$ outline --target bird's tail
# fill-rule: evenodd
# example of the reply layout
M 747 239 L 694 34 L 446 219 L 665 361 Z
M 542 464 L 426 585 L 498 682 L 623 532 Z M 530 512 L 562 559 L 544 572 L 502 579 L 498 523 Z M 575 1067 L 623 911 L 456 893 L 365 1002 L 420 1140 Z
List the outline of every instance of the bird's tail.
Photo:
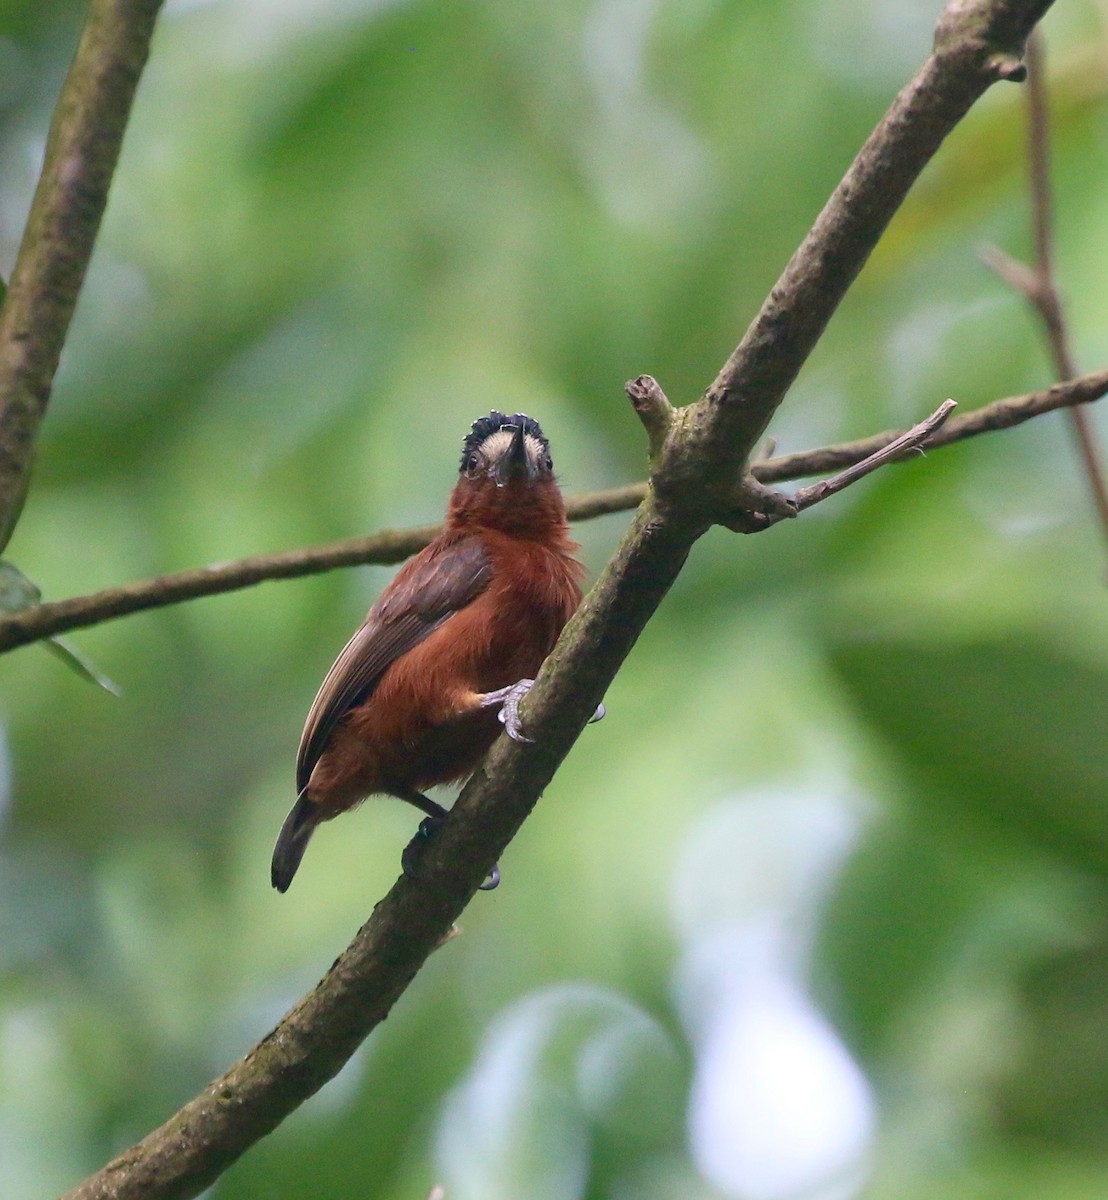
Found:
M 273 887 L 280 893 L 287 891 L 298 868 L 319 819 L 317 806 L 308 799 L 306 788 L 301 791 L 284 822 L 275 845 L 271 865 L 271 879 Z

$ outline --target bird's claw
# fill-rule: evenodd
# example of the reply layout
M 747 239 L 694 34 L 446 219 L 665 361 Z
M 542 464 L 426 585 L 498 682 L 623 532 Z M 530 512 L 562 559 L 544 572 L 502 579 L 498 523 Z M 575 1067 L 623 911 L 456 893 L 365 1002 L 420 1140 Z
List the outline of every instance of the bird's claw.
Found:
M 534 683 L 534 679 L 524 678 L 511 685 L 484 694 L 480 699 L 481 707 L 500 706 L 498 717 L 511 739 L 528 744 L 534 740 L 523 733 L 518 711 L 520 702 L 527 694 Z
M 417 831 L 402 853 L 401 862 L 403 872 L 409 879 L 419 879 L 419 874 L 418 863 L 422 857 L 426 843 L 433 835 L 438 826 L 442 823 L 443 817 L 428 815 L 421 821 Z
M 524 743 L 532 743 L 534 739 L 523 733 L 518 711 L 520 703 L 532 687 L 534 680 L 524 678 L 507 689 L 498 716 L 506 731 L 513 740 Z
M 485 707 L 500 704 L 498 718 L 511 738 L 521 743 L 533 743 L 534 740 L 523 732 L 519 716 L 519 705 L 533 685 L 534 679 L 525 678 L 512 685 L 484 694 L 481 698 L 481 705 Z M 587 723 L 596 723 L 604 718 L 606 711 L 604 704 L 600 703 Z
M 444 820 L 442 816 L 429 816 L 422 820 L 415 835 L 402 853 L 401 864 L 403 872 L 410 879 L 420 878 L 419 863 L 427 843 Z M 487 878 L 478 888 L 483 891 L 492 891 L 499 885 L 501 877 L 498 865 L 494 864 Z

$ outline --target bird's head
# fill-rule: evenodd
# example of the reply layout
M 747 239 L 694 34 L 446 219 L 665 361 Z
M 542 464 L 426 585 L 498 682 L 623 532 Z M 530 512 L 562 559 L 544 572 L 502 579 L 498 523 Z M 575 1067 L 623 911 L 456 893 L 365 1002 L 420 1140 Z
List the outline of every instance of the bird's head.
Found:
M 509 416 L 494 410 L 487 416 L 475 421 L 463 444 L 461 474 L 471 481 L 489 480 L 499 489 L 513 482 L 531 486 L 544 479 L 553 479 L 553 465 L 549 450 L 549 444 L 538 422 L 522 413 Z
M 452 498 L 451 515 L 454 519 L 510 528 L 523 527 L 529 522 L 549 518 L 564 524 L 564 508 L 555 480 L 548 441 L 536 419 L 521 413 L 509 415 L 494 411 L 474 422 L 463 443 L 459 481 Z

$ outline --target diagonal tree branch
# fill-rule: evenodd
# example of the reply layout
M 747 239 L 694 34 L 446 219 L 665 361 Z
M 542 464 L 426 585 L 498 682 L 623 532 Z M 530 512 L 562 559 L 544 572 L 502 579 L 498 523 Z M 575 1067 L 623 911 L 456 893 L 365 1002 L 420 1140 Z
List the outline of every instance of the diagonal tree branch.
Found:
M 25 495 L 35 440 L 46 407 L 62 349 L 97 234 L 133 100 L 162 0 L 92 0 L 85 28 L 54 113 L 42 169 L 7 294 L 0 310 L 0 550 L 8 542 Z
M 242 559 L 233 562 L 183 571 L 60 601 L 36 604 L 0 620 L 0 653 L 46 638 L 132 614 L 248 587 L 267 580 L 296 578 L 354 565 L 399 563 L 426 545 L 440 530 L 436 525 L 400 531 L 387 530 L 371 535 L 304 549 Z M 1012 427 L 1059 408 L 1088 404 L 1108 394 L 1108 371 L 1101 371 L 1040 392 L 997 400 L 979 409 L 951 418 L 928 440 L 928 449 L 949 445 L 976 435 Z M 850 467 L 892 442 L 900 433 L 888 431 L 859 440 L 759 461 L 751 466 L 751 475 L 762 483 L 787 481 Z M 633 509 L 645 499 L 647 484 L 640 483 L 567 498 L 568 515 L 573 522 Z
M 1004 3 L 948 2 L 936 28 L 934 51 L 911 82 L 902 90 L 860 151 L 745 334 L 700 403 L 689 407 L 674 424 L 669 444 L 673 461 L 666 464 L 664 498 L 678 506 L 699 505 L 707 518 L 734 488 L 736 446 L 747 457 L 907 192 L 948 133 L 992 83 L 1002 79 L 1022 80 L 1026 73 L 1020 57 L 1030 31 L 1049 6 L 1050 0 Z
M 940 21 L 935 50 L 859 155 L 718 380 L 700 402 L 675 412 L 652 470 L 650 485 L 625 537 L 542 669 L 522 711 L 533 744 L 500 738 L 464 790 L 452 814 L 427 846 L 421 880 L 399 879 L 322 982 L 251 1052 L 153 1133 L 69 1193 L 68 1200 L 153 1200 L 193 1196 L 335 1073 L 384 1016 L 449 930 L 550 781 L 683 564 L 694 542 L 714 521 L 734 512 L 734 486 L 761 432 L 848 285 L 861 267 L 909 185 L 971 104 L 996 79 L 1017 77 L 1024 40 L 1048 6 L 1047 0 L 951 0 Z

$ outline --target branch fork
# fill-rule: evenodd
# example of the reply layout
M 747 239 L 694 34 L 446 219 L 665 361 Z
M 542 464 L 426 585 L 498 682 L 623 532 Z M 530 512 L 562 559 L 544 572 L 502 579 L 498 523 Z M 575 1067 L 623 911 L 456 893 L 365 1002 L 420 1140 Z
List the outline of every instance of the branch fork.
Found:
M 801 512 L 834 495 L 885 465 L 921 452 L 957 406 L 953 399 L 947 399 L 930 416 L 829 478 L 800 489 L 791 495 L 770 487 L 748 472 L 735 490 L 733 502 L 715 522 L 735 532 L 754 533 L 770 528 L 781 520 L 795 518 Z M 674 410 L 661 387 L 652 376 L 642 375 L 624 385 L 625 389 L 648 434 L 652 469 L 663 444 L 674 424 Z

